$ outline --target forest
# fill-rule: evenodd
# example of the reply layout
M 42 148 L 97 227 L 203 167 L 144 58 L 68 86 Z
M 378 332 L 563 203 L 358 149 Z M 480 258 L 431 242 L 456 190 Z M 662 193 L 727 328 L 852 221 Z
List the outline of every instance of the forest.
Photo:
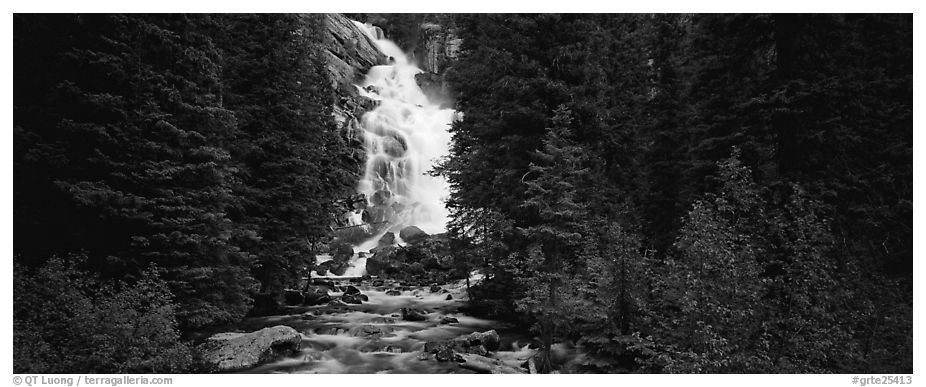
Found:
M 447 238 L 451 278 L 478 271 L 485 279 L 467 289 L 466 313 L 509 323 L 535 338 L 537 372 L 652 373 L 913 373 L 913 19 L 907 14 L 350 14 L 351 19 L 376 24 L 405 51 L 421 50 L 422 36 L 438 25 L 462 41 L 458 51 L 437 75 L 460 117 L 451 127 L 450 152 L 428 172 L 449 182 Z M 262 294 L 281 299 L 311 273 L 362 173 L 363 153 L 333 118 L 340 88 L 326 67 L 326 47 L 339 44 L 324 34 L 326 19 L 320 14 L 15 14 L 13 18 L 13 360 L 16 373 L 153 373 L 202 372 L 196 333 L 238 323 L 252 315 Z M 584 350 L 583 362 L 567 368 L 557 361 L 555 348 L 565 343 Z M 410 257 L 426 260 L 433 249 L 420 247 Z

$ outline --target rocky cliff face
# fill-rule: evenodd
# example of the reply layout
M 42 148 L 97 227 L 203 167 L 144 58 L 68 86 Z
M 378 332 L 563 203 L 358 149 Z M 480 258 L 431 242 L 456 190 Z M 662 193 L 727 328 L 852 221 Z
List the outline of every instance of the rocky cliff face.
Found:
M 363 139 L 359 119 L 364 113 L 372 108 L 371 101 L 360 97 L 354 85 L 360 83 L 371 67 L 386 63 L 386 57 L 376 47 L 374 42 L 349 19 L 339 14 L 326 14 L 324 18 L 325 30 L 324 45 L 327 71 L 337 94 L 333 113 L 339 129 L 355 151 L 353 159 L 357 162 L 357 173 L 360 174 L 365 161 L 365 154 L 363 150 Z
M 420 38 L 419 43 L 415 50 L 416 57 L 420 66 L 424 71 L 435 74 L 442 74 L 443 70 L 455 59 L 459 52 L 462 39 L 457 38 L 454 33 L 447 28 L 437 24 L 431 23 L 422 23 L 420 26 Z
M 444 107 L 448 107 L 452 102 L 446 99 L 449 93 L 445 79 L 446 70 L 450 67 L 459 53 L 462 41 L 449 28 L 433 23 L 421 23 L 418 44 L 415 49 L 415 57 L 424 73 L 417 75 L 416 79 L 424 92 L 430 99 L 441 102 Z
M 339 91 L 355 94 L 353 84 L 360 82 L 367 71 L 374 65 L 385 64 L 386 58 L 376 47 L 374 42 L 350 20 L 339 14 L 327 14 L 325 19 L 326 33 L 326 53 L 328 65 L 328 70 Z

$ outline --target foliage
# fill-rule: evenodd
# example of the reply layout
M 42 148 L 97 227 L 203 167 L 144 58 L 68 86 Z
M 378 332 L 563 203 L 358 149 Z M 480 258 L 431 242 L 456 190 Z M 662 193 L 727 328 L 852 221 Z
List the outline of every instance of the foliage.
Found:
M 741 165 L 736 151 L 733 157 L 720 164 L 720 176 L 725 183 L 719 196 L 696 202 L 683 223 L 679 238 L 675 245 L 677 256 L 668 259 L 662 269 L 665 273 L 656 280 L 661 308 L 672 314 L 658 320 L 663 325 L 659 333 L 669 336 L 656 338 L 672 343 L 682 351 L 683 361 L 668 365 L 666 370 L 672 372 L 728 372 L 736 370 L 761 371 L 764 354 L 760 351 L 756 354 L 754 348 L 767 345 L 762 326 L 762 286 L 760 258 L 765 255 L 762 238 L 752 231 L 764 218 L 762 203 L 748 169 Z
M 164 277 L 177 297 L 180 324 L 193 327 L 231 321 L 243 316 L 249 307 L 252 280 L 248 273 L 249 257 L 230 241 L 240 230 L 226 217 L 225 209 L 237 199 L 231 193 L 235 171 L 225 146 L 235 133 L 235 114 L 222 106 L 215 93 L 219 87 L 219 54 L 203 31 L 211 22 L 210 18 L 179 16 L 65 15 L 31 16 L 17 16 L 16 46 L 18 71 L 14 100 L 15 177 L 14 203 L 17 208 L 15 246 L 30 266 L 38 264 L 46 257 L 86 249 L 90 264 L 100 268 L 107 277 L 135 276 L 152 262 L 167 270 Z
M 451 184 L 452 235 L 460 250 L 480 253 L 466 264 L 481 264 L 494 295 L 475 292 L 480 302 L 501 311 L 512 305 L 535 324 L 560 327 L 553 335 L 548 327 L 541 340 L 575 342 L 596 356 L 585 370 L 671 372 L 848 372 L 854 370 L 910 370 L 912 182 L 911 18 L 907 15 L 509 15 L 459 15 L 454 23 L 463 43 L 461 55 L 446 76 L 465 119 L 454 124 L 451 154 L 437 169 Z M 561 104 L 570 111 L 570 143 L 581 148 L 581 161 L 571 162 L 562 155 L 542 163 L 532 151 L 549 144 L 548 124 Z M 480 214 L 495 214 L 509 226 L 474 237 L 487 219 Z M 876 303 L 885 314 L 874 314 Z
M 167 283 L 160 278 L 159 269 L 153 266 L 145 270 L 133 284 L 99 280 L 93 273 L 81 270 L 78 266 L 86 261 L 85 257 L 73 256 L 66 259 L 53 258 L 34 271 L 14 263 L 14 370 L 18 373 L 73 373 L 77 371 L 95 373 L 171 373 L 187 371 L 192 361 L 191 350 L 180 339 L 177 321 L 174 315 L 176 307 Z
M 230 147 L 238 172 L 238 184 L 234 191 L 240 200 L 229 212 L 234 223 L 252 233 L 235 241 L 256 258 L 252 273 L 261 283 L 261 292 L 280 293 L 306 275 L 314 262 L 314 245 L 327 236 L 335 212 L 333 199 L 347 196 L 353 189 L 357 176 L 350 163 L 346 162 L 351 150 L 338 132 L 332 118 L 334 94 L 322 56 L 323 17 L 319 15 L 226 15 L 214 39 L 224 56 L 222 97 L 225 107 L 234 111 L 237 121 L 237 135 Z

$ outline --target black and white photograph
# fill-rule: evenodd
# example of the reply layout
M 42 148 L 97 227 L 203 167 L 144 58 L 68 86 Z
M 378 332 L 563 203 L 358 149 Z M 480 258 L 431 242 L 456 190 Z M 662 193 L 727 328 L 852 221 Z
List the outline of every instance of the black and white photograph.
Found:
M 8 274 L 12 303 L 12 380 L 16 386 L 69 385 L 76 385 L 179 384 L 189 374 L 436 374 L 426 385 L 444 385 L 450 374 L 607 374 L 606 385 L 620 385 L 620 374 L 814 374 L 842 374 L 837 385 L 914 384 L 913 13 L 718 13 L 568 12 L 556 13 L 234 13 L 216 12 L 142 13 L 89 12 L 11 12 L 12 130 L 8 191 L 12 201 Z M 320 383 L 305 375 L 295 385 Z

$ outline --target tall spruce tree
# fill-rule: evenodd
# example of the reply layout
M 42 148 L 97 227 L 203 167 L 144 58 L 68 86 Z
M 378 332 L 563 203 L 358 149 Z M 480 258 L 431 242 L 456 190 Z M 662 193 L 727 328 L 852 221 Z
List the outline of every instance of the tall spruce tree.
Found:
M 527 200 L 521 205 L 537 218 L 536 225 L 520 229 L 529 244 L 526 252 L 514 255 L 509 263 L 523 292 L 515 302 L 519 310 L 535 315 L 538 321 L 535 327 L 540 334 L 543 350 L 538 370 L 548 372 L 552 370 L 551 351 L 557 332 L 568 326 L 574 314 L 573 310 L 577 305 L 575 297 L 576 267 L 579 263 L 575 261 L 578 242 L 582 240 L 582 222 L 587 216 L 587 210 L 583 204 L 576 201 L 577 185 L 587 171 L 582 166 L 583 149 L 571 140 L 572 117 L 564 105 L 556 109 L 551 123 L 543 140 L 543 148 L 535 152 L 536 162 L 531 164 L 529 170 L 521 179 L 527 187 Z
M 346 161 L 350 150 L 338 131 L 331 115 L 334 93 L 323 59 L 323 15 L 225 15 L 217 38 L 225 57 L 223 99 L 225 107 L 234 111 L 238 122 L 238 135 L 232 147 L 234 160 L 239 171 L 235 193 L 243 199 L 230 216 L 253 232 L 236 241 L 256 257 L 253 274 L 261 283 L 261 291 L 279 293 L 308 273 L 314 261 L 314 244 L 326 237 L 333 217 L 335 200 L 351 191 L 357 175 Z

